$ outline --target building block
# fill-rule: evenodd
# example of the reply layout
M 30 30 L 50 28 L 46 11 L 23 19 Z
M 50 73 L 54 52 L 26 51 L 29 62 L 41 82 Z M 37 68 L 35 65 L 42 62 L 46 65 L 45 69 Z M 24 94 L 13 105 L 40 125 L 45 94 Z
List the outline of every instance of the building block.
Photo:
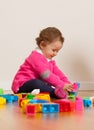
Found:
M 83 101 L 82 97 L 76 97 L 75 106 L 75 110 L 78 111 L 82 111 L 84 107 L 83 105 Z
M 4 92 L 2 88 L 0 88 L 0 95 L 3 94 L 4 94 Z
M 73 85 L 73 92 L 77 92 L 78 90 L 78 84 L 77 83 L 73 83 L 72 87 Z
M 50 95 L 47 93 L 39 93 L 41 94 L 37 94 L 34 99 L 40 99 L 50 101 Z
M 75 111 L 75 102 L 71 101 L 70 102 L 70 111 Z
M 55 103 L 46 103 L 42 104 L 42 112 L 45 113 L 58 113 L 59 111 L 59 104 Z
M 30 115 L 28 116 L 33 115 L 36 113 L 36 105 L 34 104 L 27 104 L 26 109 L 26 115 Z
M 75 82 L 74 84 L 73 82 L 73 91 L 71 91 L 77 93 L 79 88 L 80 88 L 80 83 Z
M 30 100 L 28 99 L 23 99 L 21 103 L 21 107 L 22 107 L 28 104 Z
M 92 102 L 92 105 L 94 105 L 94 96 L 93 96 L 89 98 L 91 99 Z
M 53 103 L 51 103 L 50 106 L 50 113 L 58 113 L 59 111 L 59 104 Z
M 84 107 L 92 107 L 92 100 L 88 97 L 84 97 L 83 100 Z
M 21 109 L 23 113 L 26 113 L 26 107 L 29 103 L 30 100 L 26 99 L 24 99 L 23 101 L 22 99 L 21 105 Z
M 13 102 L 19 101 L 18 100 L 18 96 L 14 95 L 12 95 L 13 97 Z
M 36 112 L 42 112 L 42 104 L 38 104 L 40 103 L 34 105 L 36 105 Z
M 18 101 L 18 106 L 21 107 L 22 107 L 22 104 L 21 104 L 24 99 L 25 101 L 25 98 L 19 98 Z
M 37 99 L 32 99 L 34 100 L 30 100 L 29 103 L 47 103 L 48 101 L 47 100 Z
M 2 97 L 0 97 L 0 105 L 5 105 L 6 103 L 6 99 Z
M 42 112 L 45 113 L 50 113 L 50 105 L 48 104 L 43 104 L 42 107 Z
M 0 95 L 0 97 L 1 97 L 5 98 L 7 103 L 11 103 L 17 101 L 18 101 L 18 96 L 11 94 L 2 94 L 4 95 Z
M 75 102 L 73 102 L 68 99 L 61 99 L 54 102 L 58 103 L 60 106 L 60 112 L 65 112 L 74 111 L 75 109 Z
M 35 95 L 29 94 L 27 94 L 26 99 L 34 99 Z
M 70 93 L 68 96 L 68 99 L 72 101 L 75 101 L 76 97 L 75 94 Z

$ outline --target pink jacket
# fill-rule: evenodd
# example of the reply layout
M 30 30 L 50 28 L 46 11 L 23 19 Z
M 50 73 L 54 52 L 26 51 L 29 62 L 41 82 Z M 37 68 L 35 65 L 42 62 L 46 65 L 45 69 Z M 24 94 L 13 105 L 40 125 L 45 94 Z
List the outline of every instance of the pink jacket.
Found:
M 20 68 L 16 74 L 13 81 L 12 86 L 12 90 L 16 93 L 19 89 L 19 87 L 23 85 L 26 81 L 33 79 L 40 79 L 40 78 L 46 82 L 50 83 L 53 86 L 57 88 L 59 88 L 59 89 L 56 90 L 56 93 L 58 93 L 58 90 L 62 90 L 60 88 L 65 86 L 64 85 L 64 84 L 69 83 L 70 83 L 70 82 L 63 72 L 61 72 L 59 68 L 56 65 L 55 61 L 53 60 L 48 61 L 43 55 L 43 54 L 40 53 L 35 50 L 26 58 L 26 59 L 22 65 L 21 64 Z

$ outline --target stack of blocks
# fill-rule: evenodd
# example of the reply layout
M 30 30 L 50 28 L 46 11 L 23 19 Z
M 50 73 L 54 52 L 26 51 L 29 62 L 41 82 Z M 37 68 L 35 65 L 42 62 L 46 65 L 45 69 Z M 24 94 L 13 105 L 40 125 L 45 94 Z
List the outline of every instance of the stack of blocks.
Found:
M 49 94 L 40 93 L 40 94 L 35 95 L 37 96 L 33 96 L 33 99 L 29 99 L 31 98 L 28 99 L 28 94 L 27 95 L 24 99 L 23 97 L 23 101 L 20 97 L 18 103 L 19 103 L 19 107 L 20 106 L 23 113 L 26 113 L 26 115 L 33 115 L 38 112 L 47 113 L 55 113 L 59 112 L 59 104 L 55 103 L 52 103 L 50 100 L 50 95 Z

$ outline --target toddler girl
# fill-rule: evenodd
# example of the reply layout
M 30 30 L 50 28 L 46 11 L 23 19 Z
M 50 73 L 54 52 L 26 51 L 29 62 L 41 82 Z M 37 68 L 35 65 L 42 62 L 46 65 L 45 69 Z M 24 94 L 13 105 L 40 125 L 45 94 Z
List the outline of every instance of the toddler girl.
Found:
M 36 43 L 38 47 L 34 50 L 31 53 L 25 60 L 23 64 L 21 65 L 14 78 L 12 85 L 12 89 L 14 93 L 29 93 L 33 91 L 35 89 L 40 89 L 40 92 L 48 92 L 52 98 L 66 98 L 67 94 L 72 91 L 72 85 L 68 78 L 65 75 L 58 67 L 56 64 L 55 60 L 53 60 L 53 57 L 55 57 L 63 46 L 64 40 L 64 38 L 61 33 L 60 30 L 55 27 L 47 27 L 41 31 L 39 35 L 36 39 Z

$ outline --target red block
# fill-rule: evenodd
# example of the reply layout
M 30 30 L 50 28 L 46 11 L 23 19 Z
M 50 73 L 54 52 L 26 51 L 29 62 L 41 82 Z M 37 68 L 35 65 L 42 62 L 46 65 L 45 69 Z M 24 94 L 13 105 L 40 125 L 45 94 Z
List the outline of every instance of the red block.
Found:
M 74 111 L 75 109 L 75 102 L 71 102 L 70 100 L 66 99 L 62 99 L 60 100 L 54 101 L 60 105 L 60 112 L 65 112 Z
M 36 105 L 34 104 L 28 104 L 26 107 L 26 115 L 34 115 L 36 112 Z

